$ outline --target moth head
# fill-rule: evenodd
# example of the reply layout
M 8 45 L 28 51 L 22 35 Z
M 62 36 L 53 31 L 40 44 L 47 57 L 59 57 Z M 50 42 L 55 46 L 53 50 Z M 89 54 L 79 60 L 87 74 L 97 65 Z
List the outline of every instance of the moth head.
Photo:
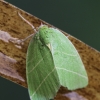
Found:
M 39 28 L 39 32 L 38 30 L 39 34 L 39 37 L 42 42 L 46 44 L 48 44 L 50 40 L 49 38 L 50 34 L 50 28 L 49 30 L 48 26 L 44 25 L 41 25 Z

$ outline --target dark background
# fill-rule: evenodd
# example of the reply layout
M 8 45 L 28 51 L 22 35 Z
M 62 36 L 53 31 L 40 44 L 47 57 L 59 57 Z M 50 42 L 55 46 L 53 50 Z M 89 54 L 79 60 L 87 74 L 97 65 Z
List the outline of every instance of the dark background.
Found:
M 5 0 L 8 2 L 26 11 L 51 24 L 72 35 L 81 40 L 87 44 L 100 51 L 100 45 L 99 47 L 100 37 L 100 0 Z M 0 77 L 0 100 L 30 100 L 29 97 L 27 89 L 24 88 L 14 83 Z

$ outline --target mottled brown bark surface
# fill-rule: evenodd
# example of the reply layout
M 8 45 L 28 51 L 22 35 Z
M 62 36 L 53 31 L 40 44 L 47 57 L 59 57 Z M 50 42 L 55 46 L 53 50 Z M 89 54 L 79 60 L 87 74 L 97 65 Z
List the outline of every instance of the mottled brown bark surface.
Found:
M 28 44 L 30 39 L 23 44 L 18 44 L 17 40 L 19 40 L 23 39 L 33 33 L 33 29 L 18 16 L 18 12 L 19 12 L 29 21 L 36 27 L 40 26 L 41 22 L 48 25 L 48 26 L 52 26 L 51 25 L 43 21 L 38 18 L 27 13 L 3 1 L 0 1 L 0 76 L 19 84 L 25 87 L 27 87 L 25 72 L 25 67 L 26 55 Z M 89 84 L 86 88 L 77 90 L 74 93 L 62 87 L 60 89 L 56 97 L 55 98 L 56 100 L 73 100 L 72 97 L 76 100 L 100 100 L 100 60 L 100 52 L 99 52 L 85 44 L 79 40 L 72 36 L 69 36 L 69 38 L 75 46 L 79 53 L 86 68 L 88 74 L 89 80 Z M 66 96 L 66 95 L 71 92 L 71 95 L 72 96 L 68 97 L 72 99 L 68 99 Z M 69 35 L 64 32 L 63 33 L 67 35 Z M 82 99 L 77 99 L 80 98 Z M 76 94 L 77 93 L 79 94 Z

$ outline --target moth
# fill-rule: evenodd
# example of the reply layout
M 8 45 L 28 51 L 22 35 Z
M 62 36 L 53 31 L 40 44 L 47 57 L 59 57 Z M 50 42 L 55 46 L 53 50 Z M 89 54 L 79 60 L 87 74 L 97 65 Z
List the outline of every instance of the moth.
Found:
M 31 100 L 48 100 L 53 99 L 56 95 L 57 92 L 61 86 L 67 87 L 69 91 L 70 90 L 73 90 L 85 87 L 88 83 L 88 77 L 85 68 L 81 59 L 77 51 L 74 46 L 68 38 L 62 32 L 57 29 L 50 27 L 49 27 L 46 25 L 41 25 L 38 29 L 38 31 L 35 30 L 35 34 L 32 38 L 30 42 L 27 50 L 26 63 L 26 72 L 28 88 L 29 93 L 30 97 Z M 20 17 L 35 29 L 33 25 L 32 25 L 25 19 L 19 14 Z

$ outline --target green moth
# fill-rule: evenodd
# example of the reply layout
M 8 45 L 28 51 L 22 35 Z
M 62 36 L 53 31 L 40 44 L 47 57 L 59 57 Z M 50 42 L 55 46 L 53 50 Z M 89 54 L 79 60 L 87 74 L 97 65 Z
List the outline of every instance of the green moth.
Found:
M 31 40 L 28 47 L 26 61 L 26 72 L 28 88 L 29 93 L 31 100 L 46 100 L 53 99 L 55 96 L 61 85 L 62 86 L 67 87 L 69 91 L 70 90 L 73 90 L 87 86 L 88 82 L 88 79 L 87 74 L 85 68 L 77 51 L 71 42 L 62 32 L 57 29 L 50 27 L 49 27 L 45 25 L 41 25 L 38 29 L 38 30 Z

